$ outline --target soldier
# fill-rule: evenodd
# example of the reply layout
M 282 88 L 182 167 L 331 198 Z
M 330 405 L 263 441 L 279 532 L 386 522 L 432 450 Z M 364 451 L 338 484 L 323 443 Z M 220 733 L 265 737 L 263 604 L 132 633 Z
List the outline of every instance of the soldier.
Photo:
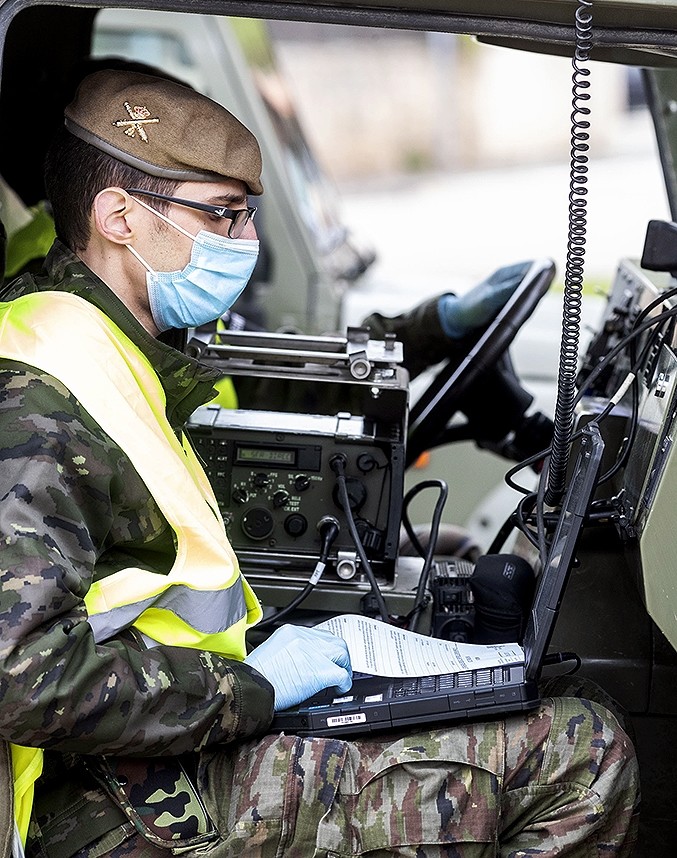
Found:
M 97 72 L 83 80 L 49 153 L 45 176 L 57 234 L 42 276 L 25 274 L 5 288 L 0 313 L 1 562 L 0 569 L 0 735 L 12 748 L 16 827 L 29 857 L 182 856 L 372 856 L 629 855 L 634 838 L 638 787 L 633 745 L 609 710 L 585 699 L 554 697 L 533 714 L 465 726 L 350 741 L 266 734 L 274 713 L 327 686 L 351 687 L 350 661 L 342 640 L 317 630 L 285 626 L 248 654 L 244 633 L 261 618 L 260 605 L 239 570 L 206 477 L 180 431 L 191 411 L 212 397 L 216 373 L 181 353 L 185 330 L 220 317 L 240 294 L 256 261 L 258 243 L 248 196 L 262 194 L 260 149 L 251 133 L 229 112 L 190 89 L 158 77 L 118 70 Z

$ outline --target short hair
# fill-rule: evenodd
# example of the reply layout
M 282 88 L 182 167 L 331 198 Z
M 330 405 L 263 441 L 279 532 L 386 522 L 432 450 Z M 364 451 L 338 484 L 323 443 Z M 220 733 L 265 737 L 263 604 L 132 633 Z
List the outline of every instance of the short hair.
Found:
M 62 127 L 58 130 L 51 143 L 46 156 L 44 174 L 46 193 L 51 206 L 57 238 L 76 253 L 85 249 L 91 237 L 91 212 L 96 195 L 106 187 L 137 188 L 173 195 L 180 183 L 176 180 L 152 176 L 122 162 L 78 138 Z M 166 212 L 170 204 L 159 200 L 152 203 L 156 209 Z

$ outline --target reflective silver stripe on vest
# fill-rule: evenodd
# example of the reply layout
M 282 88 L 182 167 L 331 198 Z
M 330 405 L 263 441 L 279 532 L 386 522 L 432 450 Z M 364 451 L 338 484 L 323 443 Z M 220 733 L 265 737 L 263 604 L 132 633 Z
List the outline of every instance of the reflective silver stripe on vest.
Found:
M 185 585 L 173 585 L 156 596 L 131 604 L 112 608 L 102 613 L 90 615 L 88 621 L 93 630 L 96 643 L 107 640 L 122 630 L 131 626 L 144 611 L 151 607 L 169 610 L 191 627 L 204 634 L 217 634 L 225 631 L 247 615 L 247 607 L 241 580 L 239 576 L 228 588 L 214 591 L 195 590 Z

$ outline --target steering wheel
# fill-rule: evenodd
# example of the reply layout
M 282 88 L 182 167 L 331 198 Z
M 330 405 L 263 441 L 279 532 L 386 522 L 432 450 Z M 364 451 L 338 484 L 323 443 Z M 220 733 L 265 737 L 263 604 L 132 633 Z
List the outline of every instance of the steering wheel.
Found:
M 555 274 L 555 264 L 551 259 L 545 258 L 532 261 L 511 297 L 484 331 L 460 363 L 446 362 L 437 373 L 428 387 L 414 404 L 410 410 L 406 457 L 406 466 L 410 465 L 425 451 L 438 445 L 447 425 L 458 410 L 461 398 L 468 390 L 487 370 L 496 365 L 509 347 L 518 331 L 531 315 L 539 302 L 549 289 Z

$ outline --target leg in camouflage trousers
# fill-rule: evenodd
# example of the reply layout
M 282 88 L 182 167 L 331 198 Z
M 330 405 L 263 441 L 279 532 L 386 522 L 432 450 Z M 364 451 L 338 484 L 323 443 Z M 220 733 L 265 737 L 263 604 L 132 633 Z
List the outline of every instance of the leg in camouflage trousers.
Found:
M 347 858 L 351 856 L 418 858 L 518 858 L 522 856 L 569 856 L 597 858 L 628 857 L 637 834 L 638 772 L 632 744 L 609 710 L 583 699 L 552 698 L 533 714 L 401 737 L 385 736 L 353 742 L 270 736 L 231 755 L 216 754 L 204 765 L 204 794 L 224 839 L 208 853 L 214 858 L 226 856 L 305 858 Z
M 221 751 L 202 758 L 200 789 L 222 838 L 204 852 L 182 853 L 190 858 L 338 858 L 398 856 L 402 858 L 555 858 L 629 858 L 637 833 L 638 773 L 632 744 L 610 711 L 585 699 L 558 697 L 547 699 L 539 710 L 502 721 L 476 723 L 417 734 L 380 736 L 352 742 L 330 739 L 308 739 L 279 735 L 248 743 L 233 752 Z M 116 831 L 79 853 L 77 858 L 159 858 L 172 852 L 154 847 L 130 829 Z

